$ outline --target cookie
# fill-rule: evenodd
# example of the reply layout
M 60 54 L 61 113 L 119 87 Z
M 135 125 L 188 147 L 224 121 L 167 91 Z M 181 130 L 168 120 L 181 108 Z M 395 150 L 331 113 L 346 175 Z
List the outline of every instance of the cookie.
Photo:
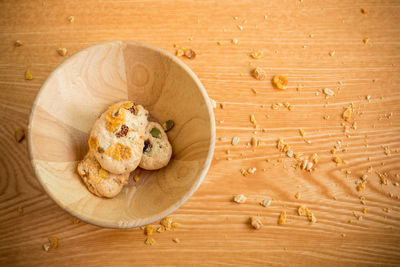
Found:
M 172 154 L 172 147 L 165 132 L 160 124 L 155 122 L 149 122 L 146 128 L 146 138 L 143 149 L 143 154 L 139 166 L 140 167 L 147 170 L 155 170 L 164 167 L 168 164 Z
M 77 170 L 83 181 L 87 187 L 89 191 L 98 196 L 101 197 L 111 198 L 119 194 L 123 187 L 123 185 L 127 184 L 129 176 L 129 173 L 121 174 L 114 174 L 110 173 L 102 168 L 94 156 L 93 152 L 89 151 L 82 161 L 78 165 Z
M 89 142 L 89 148 L 93 153 L 95 157 L 102 167 L 109 172 L 117 174 L 128 173 L 136 169 L 142 157 L 145 135 L 145 131 L 147 123 L 148 111 L 140 105 L 136 105 L 130 101 L 124 101 L 113 105 L 106 110 L 95 123 L 91 131 Z

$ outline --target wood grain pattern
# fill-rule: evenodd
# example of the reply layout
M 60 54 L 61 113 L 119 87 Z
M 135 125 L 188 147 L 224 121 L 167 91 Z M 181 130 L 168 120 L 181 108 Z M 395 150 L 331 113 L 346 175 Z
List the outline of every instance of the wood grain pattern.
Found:
M 313 0 L 251 1 L 90 1 L 0 1 L 0 134 L 3 151 L 0 156 L 0 265 L 84 265 L 155 266 L 264 266 L 268 265 L 331 266 L 396 266 L 400 264 L 400 230 L 399 187 L 392 184 L 400 181 L 399 150 L 400 110 L 399 106 L 400 64 L 400 3 L 394 0 L 374 1 L 319 1 Z M 184 60 L 201 80 L 211 98 L 225 103 L 225 109 L 214 109 L 217 126 L 217 139 L 215 155 L 208 175 L 195 195 L 172 216 L 182 225 L 178 230 L 155 235 L 157 245 L 145 247 L 143 232 L 137 229 L 127 230 L 103 229 L 83 223 L 72 225 L 71 217 L 52 202 L 39 186 L 30 168 L 25 145 L 16 143 L 13 136 L 15 129 L 27 125 L 28 113 L 38 90 L 51 71 L 64 60 L 55 50 L 59 47 L 67 47 L 69 55 L 93 44 L 112 40 L 135 40 L 155 45 L 173 53 L 175 44 L 193 49 L 199 54 L 195 60 Z M 280 136 L 296 151 L 306 154 L 318 153 L 320 159 L 314 172 L 294 170 L 292 160 L 279 153 L 275 146 Z M 350 102 L 354 102 L 357 130 L 349 128 L 351 138 L 343 135 L 341 112 Z M 254 130 L 248 118 L 252 112 L 266 132 L 258 131 L 257 136 L 264 139 L 265 145 L 253 149 L 246 146 Z M 289 89 L 282 92 L 272 88 L 270 80 L 275 73 L 289 77 Z M 337 153 L 349 164 L 335 166 L 330 151 L 339 139 L 347 152 Z M 319 221 L 311 226 L 306 218 L 297 216 L 296 209 L 301 204 L 307 205 Z M 60 247 L 47 253 L 40 248 L 50 235 L 60 237 Z M 249 73 L 256 65 L 264 68 L 268 75 L 267 81 L 256 81 Z M 258 232 L 250 228 L 247 217 L 259 214 L 265 227 Z M 355 182 L 373 166 L 365 191 L 357 192 Z M 288 102 L 294 106 L 293 112 L 283 108 L 272 110 L 270 105 L 279 102 Z M 233 194 L 246 194 L 248 203 L 239 205 L 231 201 Z M 277 226 L 278 215 L 283 209 L 289 214 L 285 226 Z M 335 91 L 336 95 L 327 99 L 317 91 L 327 87 Z M 241 177 L 240 168 L 257 167 L 256 174 Z M 249 52 L 262 48 L 264 56 L 259 60 L 250 59 Z M 257 203 L 267 196 L 273 198 L 272 205 L 266 209 Z M 387 173 L 388 185 L 382 185 L 376 172 Z M 26 67 L 31 69 L 34 81 L 23 80 Z M 238 146 L 232 147 L 229 142 L 233 135 L 242 138 Z M 308 145 L 298 132 L 299 128 L 305 129 Z M 22 47 L 12 47 L 17 38 L 25 43 Z M 170 240 L 177 236 L 182 242 L 176 245 Z M 66 18 L 70 15 L 76 16 L 73 25 Z M 18 215 L 17 207 L 24 207 L 24 215 Z M 383 146 L 388 146 L 392 153 L 385 155 Z M 297 192 L 303 193 L 300 201 L 294 197 Z M 368 8 L 369 14 L 362 14 L 360 8 Z M 366 205 L 360 203 L 360 195 L 365 197 Z M 233 38 L 238 38 L 238 45 L 230 43 Z M 352 213 L 364 216 L 358 221 Z M 304 85 L 301 91 L 296 90 L 299 84 Z M 330 120 L 324 120 L 323 115 L 330 115 Z M 363 38 L 369 38 L 368 44 L 363 43 Z M 370 103 L 364 98 L 371 95 Z M 328 56 L 335 49 L 335 56 Z M 361 213 L 366 206 L 367 214 Z M 254 87 L 258 94 L 251 93 Z

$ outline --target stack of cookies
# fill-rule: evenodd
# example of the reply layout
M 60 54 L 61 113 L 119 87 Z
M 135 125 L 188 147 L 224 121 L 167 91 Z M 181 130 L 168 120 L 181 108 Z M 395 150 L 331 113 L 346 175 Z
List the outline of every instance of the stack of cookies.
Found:
M 148 170 L 155 170 L 166 166 L 171 158 L 172 152 L 172 147 L 165 132 L 163 127 L 158 123 L 148 121 L 149 113 L 143 106 L 137 105 L 131 101 L 125 101 L 114 104 L 105 111 L 95 123 L 91 131 L 88 142 L 89 146 L 89 151 L 82 161 L 78 165 L 77 169 L 80 176 L 90 192 L 100 197 L 112 198 L 117 195 L 128 181 L 131 172 L 138 167 Z M 173 125 L 173 121 L 168 121 L 164 124 L 165 130 L 171 129 Z

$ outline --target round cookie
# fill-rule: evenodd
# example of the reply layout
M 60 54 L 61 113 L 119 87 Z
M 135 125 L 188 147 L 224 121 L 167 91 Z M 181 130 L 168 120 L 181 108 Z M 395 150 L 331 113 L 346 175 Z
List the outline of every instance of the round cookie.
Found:
M 149 122 L 146 128 L 146 137 L 145 144 L 143 148 L 143 154 L 139 166 L 140 167 L 147 170 L 154 170 L 159 169 L 164 167 L 168 164 L 172 154 L 172 147 L 168 139 L 167 135 L 164 131 L 162 126 L 158 123 L 154 122 Z
M 123 101 L 115 104 L 108 108 L 95 123 L 92 129 L 88 143 L 90 148 L 101 167 L 110 172 L 117 174 L 128 173 L 136 169 L 142 157 L 145 135 L 144 135 L 147 123 L 148 111 L 144 109 L 141 105 L 136 105 L 130 101 Z
M 95 158 L 93 152 L 89 151 L 82 161 L 78 165 L 77 170 L 83 181 L 87 187 L 89 191 L 98 196 L 101 197 L 111 198 L 119 194 L 122 189 L 124 185 L 128 183 L 129 173 L 121 174 L 118 175 L 110 173 L 102 168 Z

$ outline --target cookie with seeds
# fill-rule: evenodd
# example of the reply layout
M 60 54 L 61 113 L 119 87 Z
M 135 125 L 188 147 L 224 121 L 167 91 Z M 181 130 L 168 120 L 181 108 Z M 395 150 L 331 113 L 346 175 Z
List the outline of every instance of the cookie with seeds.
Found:
M 110 198 L 114 197 L 119 194 L 122 189 L 124 185 L 128 183 L 129 173 L 121 174 L 114 174 L 109 172 L 102 168 L 94 156 L 94 152 L 89 151 L 82 161 L 78 164 L 77 169 L 78 173 L 81 177 L 82 180 L 87 187 L 89 191 L 97 196 L 101 197 Z
M 148 111 L 141 106 L 129 101 L 123 101 L 110 106 L 100 117 L 94 124 L 89 137 L 89 148 L 103 169 L 116 174 L 128 173 L 137 168 L 142 156 L 145 137 L 145 131 L 147 123 Z
M 140 167 L 147 170 L 154 170 L 159 169 L 164 167 L 168 164 L 172 154 L 172 147 L 168 139 L 167 135 L 160 124 L 156 122 L 149 122 L 146 128 L 145 136 L 146 136 L 143 149 L 143 154 L 139 166 Z

